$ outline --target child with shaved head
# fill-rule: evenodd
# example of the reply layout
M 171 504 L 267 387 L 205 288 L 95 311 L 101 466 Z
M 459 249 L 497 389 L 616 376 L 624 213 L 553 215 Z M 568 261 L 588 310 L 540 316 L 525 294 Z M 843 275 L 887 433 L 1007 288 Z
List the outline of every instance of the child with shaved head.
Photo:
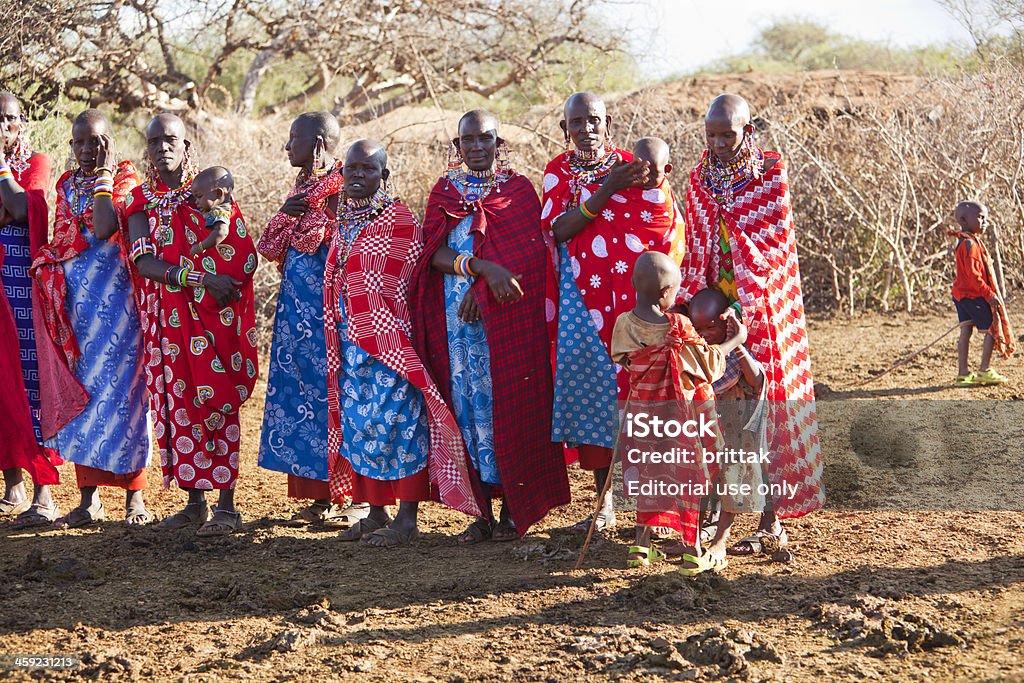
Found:
M 721 431 L 726 449 L 741 449 L 748 452 L 764 452 L 768 450 L 766 415 L 766 388 L 764 368 L 753 356 L 745 345 L 739 345 L 725 357 L 725 372 L 713 384 Z M 722 491 L 723 495 L 711 495 L 712 509 L 702 528 L 702 534 L 710 544 L 706 552 L 720 568 L 726 565 L 727 546 L 735 514 L 745 512 L 761 512 L 773 502 L 759 494 L 759 486 L 767 481 L 767 473 L 763 465 L 743 462 L 722 462 L 716 491 Z M 707 288 L 694 295 L 687 308 L 687 313 L 697 332 L 710 344 L 720 344 L 728 337 L 728 320 L 731 316 L 729 299 L 718 289 Z M 742 485 L 749 485 L 749 494 L 739 492 Z
M 633 269 L 632 280 L 636 293 L 636 307 L 618 317 L 612 335 L 612 359 L 628 370 L 630 387 L 626 408 L 627 419 L 635 412 L 653 412 L 663 419 L 705 419 L 714 423 L 715 402 L 711 383 L 721 377 L 725 369 L 725 357 L 744 342 L 747 330 L 732 317 L 722 343 L 712 345 L 703 340 L 686 317 L 670 311 L 680 287 L 681 277 L 678 265 L 666 254 L 648 251 L 639 257 Z M 692 495 L 637 495 L 636 545 L 630 547 L 626 565 L 633 567 L 644 566 L 663 560 L 666 554 L 651 545 L 651 528 L 657 526 L 671 527 L 682 534 L 684 543 L 682 574 L 691 575 L 719 568 L 709 555 L 701 552 L 697 529 L 697 512 L 701 495 L 697 493 Z M 635 481 L 640 485 L 660 480 L 683 486 L 706 486 L 711 477 L 702 464 L 704 451 L 719 451 L 719 434 L 713 429 L 714 435 L 665 439 L 653 442 L 634 439 L 628 431 L 620 437 L 620 453 L 635 453 L 631 445 L 650 447 L 662 452 L 677 448 L 697 456 L 692 462 L 663 463 L 652 468 L 629 457 L 624 457 L 624 478 L 629 496 L 629 484 Z
M 219 245 L 228 235 L 230 218 L 232 214 L 234 201 L 232 195 L 234 188 L 234 179 L 229 170 L 221 166 L 213 166 L 201 171 L 193 181 L 191 189 L 192 198 L 196 207 L 203 215 L 208 234 L 190 248 L 190 254 L 195 255 Z
M 1005 358 L 1012 354 L 1014 341 L 985 247 L 979 236 L 984 233 L 988 214 L 987 206 L 977 201 L 961 201 L 956 206 L 955 217 L 960 229 L 949 233 L 959 239 L 955 251 L 956 276 L 951 292 L 961 326 L 958 344 L 958 374 L 954 385 L 966 387 L 1003 384 L 1007 379 L 990 367 L 993 350 L 997 347 Z M 974 328 L 984 333 L 979 372 L 969 372 L 969 346 Z

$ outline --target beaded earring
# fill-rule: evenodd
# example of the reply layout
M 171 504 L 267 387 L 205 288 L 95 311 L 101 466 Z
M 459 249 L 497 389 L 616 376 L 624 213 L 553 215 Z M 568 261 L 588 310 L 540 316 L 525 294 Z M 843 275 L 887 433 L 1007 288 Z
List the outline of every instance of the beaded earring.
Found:
M 181 168 L 181 186 L 190 185 L 192 181 L 199 172 L 198 166 L 195 160 L 191 145 L 186 145 Z
M 461 170 L 464 160 L 461 150 L 454 138 L 449 144 L 447 152 L 447 177 L 451 178 L 458 174 Z
M 512 170 L 510 161 L 508 143 L 499 137 L 496 147 L 495 156 L 495 174 L 499 176 L 507 177 L 512 174 Z
M 330 169 L 325 147 L 318 136 L 317 140 L 314 144 L 313 161 L 311 169 L 311 176 L 316 179 L 320 179 L 327 175 Z
M 16 173 L 22 173 L 29 168 L 29 160 L 32 154 L 27 141 L 27 132 L 24 127 L 26 125 L 23 117 L 22 127 L 9 154 L 7 159 L 9 167 Z
M 566 132 L 565 137 L 565 154 L 570 156 L 573 152 L 573 147 L 571 137 Z

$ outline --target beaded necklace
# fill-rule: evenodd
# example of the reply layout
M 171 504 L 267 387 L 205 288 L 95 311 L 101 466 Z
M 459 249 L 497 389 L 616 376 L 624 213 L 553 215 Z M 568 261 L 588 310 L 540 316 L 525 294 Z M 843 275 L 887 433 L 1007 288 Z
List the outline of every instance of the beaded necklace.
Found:
M 302 191 L 316 184 L 332 172 L 336 168 L 337 161 L 333 159 L 328 159 L 326 163 L 321 165 L 314 164 L 310 170 L 302 169 L 298 172 L 294 185 L 295 192 Z
M 338 261 L 339 265 L 344 266 L 356 241 L 365 227 L 380 215 L 395 201 L 382 186 L 372 196 L 361 199 L 352 199 L 347 202 L 339 217 L 339 233 L 342 243 L 342 252 Z
M 69 202 L 73 217 L 81 217 L 90 211 L 93 207 L 94 203 L 93 190 L 96 180 L 96 176 L 86 176 L 81 169 L 77 169 L 68 179 L 69 187 Z M 84 199 L 84 206 L 82 201 Z
M 154 168 L 148 176 L 142 187 L 142 193 L 146 200 L 148 209 L 157 208 L 159 217 L 159 229 L 156 239 L 161 245 L 168 245 L 172 239 L 171 220 L 173 213 L 177 208 L 189 195 L 191 184 L 197 174 L 194 164 L 183 164 L 181 168 L 181 182 L 178 188 L 161 191 L 157 189 L 160 177 Z
M 764 157 L 763 151 L 754 145 L 752 135 L 746 135 L 740 149 L 734 158 L 728 162 L 722 163 L 711 150 L 707 151 L 701 166 L 701 178 L 719 204 L 726 208 L 731 209 L 739 192 L 752 180 L 761 176 L 763 171 Z
M 511 174 L 509 170 L 499 168 L 496 173 L 493 168 L 482 171 L 464 170 L 460 167 L 449 171 L 446 175 L 448 180 L 459 192 L 461 196 L 461 202 L 468 211 L 473 212 L 493 190 L 500 193 L 500 187 L 508 178 Z
M 568 166 L 571 177 L 569 184 L 573 206 L 579 207 L 582 188 L 587 185 L 600 184 L 620 158 L 618 153 L 603 146 L 592 152 L 582 152 L 574 149 L 569 155 Z

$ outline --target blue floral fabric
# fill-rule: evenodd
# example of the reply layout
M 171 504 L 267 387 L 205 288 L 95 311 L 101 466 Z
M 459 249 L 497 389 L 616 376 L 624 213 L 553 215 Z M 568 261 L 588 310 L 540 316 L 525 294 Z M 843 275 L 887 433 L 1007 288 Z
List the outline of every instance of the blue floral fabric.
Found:
M 82 234 L 90 246 L 76 257 L 63 263 L 68 292 L 66 306 L 81 354 L 74 373 L 91 397 L 85 409 L 61 430 L 47 445 L 58 450 L 67 461 L 116 474 L 128 474 L 144 469 L 150 463 L 151 447 L 148 413 L 149 407 L 143 368 L 142 334 L 128 269 L 119 245 L 98 238 L 86 229 Z M 81 197 L 82 206 L 72 208 L 77 212 L 85 210 L 88 197 Z M 66 192 L 68 202 L 75 198 Z
M 453 412 L 474 466 L 483 482 L 494 485 L 501 483 L 495 455 L 493 417 L 493 392 L 489 349 L 482 319 L 470 324 L 461 321 L 458 316 L 459 308 L 472 283 L 471 279 L 460 275 L 446 274 L 444 278 L 445 303 L 450 369 L 450 384 Z M 471 253 L 473 249 L 473 239 L 470 230 L 474 218 L 470 215 L 463 218 L 449 235 L 447 245 L 458 252 Z
M 0 241 L 5 253 L 0 274 L 5 293 L 12 309 L 19 338 L 19 348 L 22 373 L 37 444 L 42 442 L 40 423 L 40 387 L 38 363 L 33 322 L 31 292 L 32 281 L 29 272 L 32 257 L 28 225 L 11 223 L 0 228 Z
M 362 476 L 377 480 L 392 481 L 412 476 L 428 466 L 429 430 L 428 414 L 422 392 L 382 362 L 349 340 L 345 304 L 343 299 L 339 304 L 340 318 L 338 329 L 341 346 L 343 380 L 341 386 L 342 455 L 348 459 L 354 471 Z M 346 240 L 351 244 L 357 237 L 356 227 Z
M 616 368 L 600 338 L 574 278 L 570 256 L 565 243 L 560 243 L 560 256 L 558 328 L 552 435 L 552 441 L 561 441 L 573 446 L 583 444 L 610 448 L 614 447 L 619 424 L 617 393 Z
M 328 419 L 326 350 L 323 309 L 323 280 L 328 246 L 324 246 L 317 252 L 309 255 L 290 248 L 285 258 L 275 319 L 268 375 L 268 383 L 258 462 L 263 468 L 309 479 L 328 481 L 327 423 Z

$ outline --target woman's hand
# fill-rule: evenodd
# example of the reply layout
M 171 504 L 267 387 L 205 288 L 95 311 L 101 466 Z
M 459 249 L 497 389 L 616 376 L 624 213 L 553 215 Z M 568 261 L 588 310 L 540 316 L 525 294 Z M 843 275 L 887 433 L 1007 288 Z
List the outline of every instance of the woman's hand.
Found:
M 620 160 L 611 168 L 603 184 L 614 192 L 630 187 L 643 185 L 648 181 L 649 173 L 647 162 L 636 160 L 624 163 Z
M 464 297 L 459 307 L 458 316 L 460 320 L 466 323 L 473 323 L 480 320 L 480 313 L 472 289 L 470 289 Z
M 496 263 L 478 259 L 474 259 L 475 263 L 470 264 L 486 282 L 496 300 L 503 304 L 513 303 L 522 298 L 524 291 L 519 281 L 522 276 L 515 275 L 505 268 Z
M 238 288 L 242 283 L 226 275 L 206 274 L 204 277 L 204 286 L 208 292 L 212 295 L 217 303 L 222 306 L 227 305 L 242 298 L 242 293 Z
M 102 134 L 97 137 L 97 148 L 95 162 L 96 168 L 112 168 L 112 162 L 116 157 L 116 149 L 114 141 L 110 135 Z
M 292 217 L 298 218 L 304 215 L 309 209 L 309 205 L 306 197 L 308 193 L 304 192 L 299 192 L 287 198 L 281 207 L 280 212 Z

